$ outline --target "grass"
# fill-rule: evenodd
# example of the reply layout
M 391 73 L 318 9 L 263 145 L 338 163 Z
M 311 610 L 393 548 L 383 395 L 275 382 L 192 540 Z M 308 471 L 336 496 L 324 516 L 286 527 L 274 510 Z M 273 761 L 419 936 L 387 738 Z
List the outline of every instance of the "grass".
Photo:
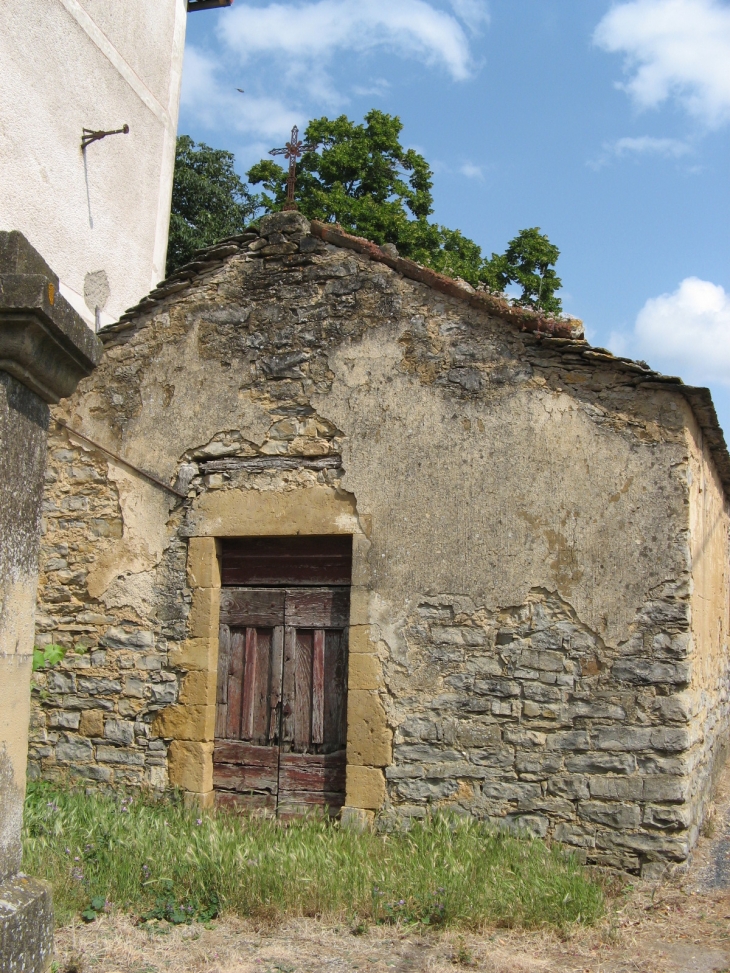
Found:
M 52 883 L 58 922 L 62 923 L 86 911 L 88 919 L 111 907 L 145 918 L 179 922 L 212 919 L 219 910 L 268 922 L 296 916 L 338 917 L 351 922 L 356 933 L 371 923 L 414 923 L 476 929 L 488 924 L 514 928 L 559 927 L 596 921 L 603 909 L 603 892 L 574 859 L 540 841 L 516 837 L 474 821 L 437 816 L 414 824 L 409 831 L 386 834 L 350 831 L 323 819 L 307 819 L 284 826 L 270 819 L 190 810 L 177 800 L 155 801 L 140 793 L 121 795 L 86 793 L 42 783 L 29 785 L 25 815 L 24 870 Z

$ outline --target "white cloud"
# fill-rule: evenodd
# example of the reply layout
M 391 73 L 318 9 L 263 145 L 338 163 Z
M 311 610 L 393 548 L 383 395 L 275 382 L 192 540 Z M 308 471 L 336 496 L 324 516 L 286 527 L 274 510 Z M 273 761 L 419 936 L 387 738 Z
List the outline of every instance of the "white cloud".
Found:
M 470 75 L 472 64 L 468 41 L 463 27 L 456 17 L 435 8 L 424 0 L 317 0 L 312 2 L 293 1 L 288 3 L 276 2 L 257 8 L 247 5 L 234 7 L 230 14 L 219 21 L 218 34 L 229 48 L 245 61 L 255 55 L 275 55 L 295 66 L 316 64 L 347 51 L 366 52 L 379 48 L 418 59 L 430 66 L 441 66 L 456 80 L 464 80 Z M 482 4 L 469 0 L 458 0 L 454 5 L 458 14 L 471 26 Z
M 253 93 L 242 94 L 235 89 L 243 84 L 235 77 L 221 77 L 220 64 L 202 51 L 188 44 L 186 48 L 180 106 L 200 123 L 211 130 L 219 129 L 223 123 L 227 132 L 231 130 L 249 136 L 254 135 L 271 139 L 281 139 L 297 121 L 297 115 L 278 99 L 266 96 L 258 97 Z
M 599 23 L 594 34 L 594 42 L 608 52 L 624 53 L 626 70 L 630 75 L 628 82 L 619 86 L 626 90 L 641 108 L 656 107 L 671 97 L 676 98 L 689 113 L 711 127 L 716 127 L 730 119 L 730 5 L 720 0 L 631 0 L 614 6 Z
M 455 13 L 471 30 L 476 32 L 482 24 L 488 25 L 491 19 L 489 13 L 486 3 L 481 2 L 481 0 L 450 0 L 453 9 Z
M 652 366 L 667 373 L 679 374 L 687 381 L 698 384 L 716 383 L 730 386 L 730 295 L 722 286 L 694 277 L 688 277 L 682 281 L 676 291 L 649 299 L 639 313 L 632 334 L 613 333 L 608 346 L 617 354 L 627 354 L 647 360 Z
M 645 155 L 654 154 L 672 158 L 678 158 L 691 152 L 692 148 L 687 142 L 670 138 L 659 138 L 648 136 L 624 137 L 611 144 L 610 149 L 612 153 L 619 157 L 630 155 Z
M 466 162 L 459 168 L 459 172 L 467 178 L 472 178 L 483 179 L 484 177 L 483 168 L 470 162 Z
M 612 142 L 603 143 L 603 151 L 596 159 L 588 162 L 589 167 L 599 170 L 617 159 L 633 158 L 637 159 L 649 156 L 658 156 L 670 159 L 678 159 L 694 152 L 694 148 L 690 142 L 669 138 L 660 138 L 650 136 L 624 137 Z

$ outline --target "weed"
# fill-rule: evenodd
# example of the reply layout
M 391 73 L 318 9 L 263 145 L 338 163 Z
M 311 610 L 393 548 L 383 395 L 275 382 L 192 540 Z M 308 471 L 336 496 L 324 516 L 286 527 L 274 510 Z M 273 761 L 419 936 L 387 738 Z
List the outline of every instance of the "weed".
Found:
M 107 903 L 105 897 L 101 896 L 93 896 L 90 903 L 82 912 L 81 916 L 87 923 L 95 921 L 99 915 L 103 913 L 107 907 Z
M 487 923 L 520 928 L 550 927 L 561 929 L 574 922 L 591 923 L 603 913 L 603 891 L 576 860 L 542 842 L 494 830 L 478 821 L 432 816 L 405 831 L 357 833 L 320 818 L 282 824 L 274 820 L 220 812 L 201 814 L 176 798 L 158 802 L 136 790 L 134 796 L 85 792 L 34 781 L 29 787 L 25 814 L 24 869 L 52 882 L 58 919 L 63 923 L 87 908 L 95 896 L 143 918 L 155 930 L 193 919 L 208 923 L 222 910 L 268 923 L 299 916 L 356 917 L 352 923 L 442 926 L 477 929 Z
M 466 944 L 463 938 L 460 938 L 458 946 L 451 961 L 456 965 L 459 965 L 468 967 L 475 966 L 476 964 L 472 953 Z

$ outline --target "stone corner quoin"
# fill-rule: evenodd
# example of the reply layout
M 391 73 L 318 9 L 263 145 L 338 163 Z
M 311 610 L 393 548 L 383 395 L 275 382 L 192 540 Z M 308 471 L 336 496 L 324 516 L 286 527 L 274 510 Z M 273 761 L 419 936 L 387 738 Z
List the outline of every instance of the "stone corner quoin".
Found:
M 36 640 L 73 647 L 61 665 L 40 675 L 33 705 L 30 776 L 118 785 L 179 786 L 200 805 L 212 804 L 221 547 L 229 537 L 344 533 L 353 537 L 348 686 L 346 800 L 342 818 L 357 827 L 422 816 L 430 809 L 449 809 L 561 841 L 585 860 L 652 875 L 687 858 L 699 832 L 728 736 L 728 457 L 707 395 L 589 346 L 581 337 L 470 290 L 337 231 L 323 230 L 295 214 L 276 214 L 254 230 L 204 251 L 102 335 L 106 350 L 97 371 L 55 409 L 48 461 Z

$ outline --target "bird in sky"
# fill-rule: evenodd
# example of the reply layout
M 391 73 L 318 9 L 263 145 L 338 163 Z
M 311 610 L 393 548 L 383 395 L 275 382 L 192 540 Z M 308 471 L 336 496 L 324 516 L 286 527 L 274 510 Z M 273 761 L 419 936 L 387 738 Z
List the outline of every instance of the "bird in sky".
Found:
M 237 92 L 238 91 L 241 93 L 245 93 L 244 90 L 245 89 L 237 88 Z

